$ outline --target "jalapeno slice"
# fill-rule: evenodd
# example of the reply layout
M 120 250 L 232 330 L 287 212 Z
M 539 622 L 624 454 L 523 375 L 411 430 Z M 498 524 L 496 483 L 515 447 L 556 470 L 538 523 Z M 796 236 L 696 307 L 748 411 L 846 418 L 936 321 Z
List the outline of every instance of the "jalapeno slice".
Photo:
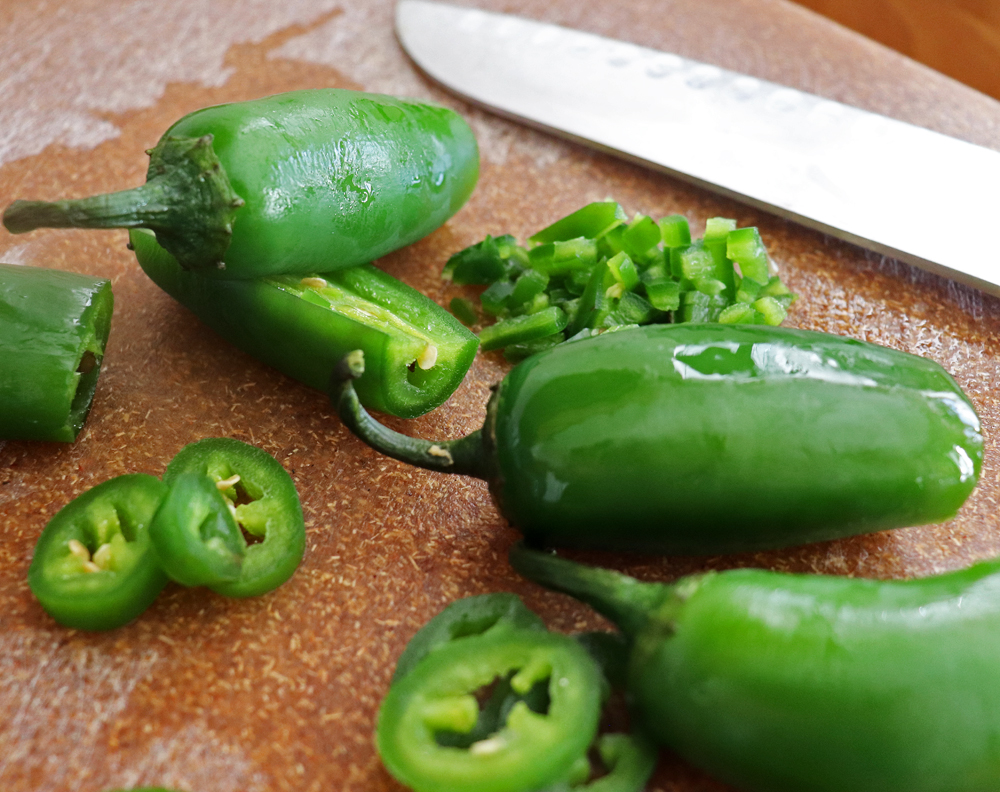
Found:
M 168 493 L 150 527 L 150 535 L 160 564 L 171 579 L 185 586 L 205 586 L 238 580 L 248 545 L 235 519 L 235 506 L 225 498 L 220 490 L 230 488 L 235 482 L 231 480 L 216 481 L 208 476 L 193 472 L 181 472 L 171 481 Z
M 164 475 L 164 481 L 171 486 L 185 473 L 197 473 L 216 482 L 228 484 L 219 490 L 233 505 L 237 524 L 247 533 L 262 540 L 247 547 L 240 574 L 235 580 L 210 584 L 209 588 L 225 596 L 238 597 L 256 596 L 275 589 L 291 577 L 303 557 L 305 545 L 304 519 L 295 485 L 287 472 L 275 459 L 262 450 L 237 440 L 228 438 L 208 438 L 185 446 L 169 464 Z
M 85 630 L 107 630 L 126 624 L 147 608 L 167 583 L 167 577 L 159 565 L 149 535 L 149 526 L 167 491 L 166 484 L 149 474 L 129 474 L 108 480 L 77 497 L 60 510 L 47 525 L 40 536 L 28 574 L 29 587 L 46 611 L 63 626 Z
M 532 630 L 546 630 L 545 626 L 540 617 L 525 606 L 519 597 L 511 593 L 491 593 L 457 600 L 451 603 L 420 629 L 409 642 L 398 660 L 393 677 L 393 684 L 408 674 L 427 654 L 455 640 L 510 627 Z
M 375 743 L 387 768 L 398 780 L 420 792 L 517 792 L 540 789 L 566 777 L 595 737 L 600 713 L 602 685 L 599 671 L 585 650 L 569 637 L 547 632 L 509 627 L 447 643 L 430 653 L 390 689 L 379 714 Z M 498 720 L 500 728 L 465 748 L 457 738 L 472 731 L 480 720 L 480 709 L 474 693 L 494 683 L 507 685 L 520 696 Z

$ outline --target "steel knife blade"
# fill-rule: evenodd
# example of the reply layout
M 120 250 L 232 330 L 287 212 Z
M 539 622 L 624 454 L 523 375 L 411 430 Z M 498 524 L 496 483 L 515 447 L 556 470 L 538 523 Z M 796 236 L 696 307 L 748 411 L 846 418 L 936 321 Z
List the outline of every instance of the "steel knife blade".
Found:
M 794 89 L 667 53 L 529 19 L 423 0 L 399 0 L 396 13 L 396 33 L 407 55 L 432 79 L 462 98 L 505 116 L 665 172 L 833 236 L 1000 296 L 1000 247 L 989 243 L 984 234 L 997 227 L 1000 214 L 1000 152 Z

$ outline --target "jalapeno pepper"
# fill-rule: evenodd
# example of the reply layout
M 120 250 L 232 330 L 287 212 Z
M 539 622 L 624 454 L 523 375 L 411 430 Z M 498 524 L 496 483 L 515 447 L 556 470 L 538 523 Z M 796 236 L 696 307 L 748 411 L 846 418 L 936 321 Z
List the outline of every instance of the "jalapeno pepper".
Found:
M 404 437 L 376 423 L 358 404 L 349 382 L 364 367 L 359 355 L 344 360 L 335 373 L 332 397 L 345 424 L 366 442 L 389 456 L 433 470 L 471 475 L 487 480 L 502 513 L 531 543 L 539 545 L 685 553 L 721 553 L 791 545 L 951 518 L 976 484 L 984 452 L 980 424 L 971 403 L 948 374 L 933 361 L 851 339 L 807 331 L 764 326 L 662 325 L 630 329 L 556 346 L 517 365 L 494 390 L 483 430 L 453 442 L 432 442 Z
M 113 295 L 109 281 L 68 272 L 34 267 L 0 264 L 0 372 L 0 438 L 72 442 L 80 432 L 91 407 L 109 333 L 113 307 Z
M 149 228 L 185 268 L 208 270 L 227 278 L 249 278 L 282 273 L 311 273 L 322 260 L 333 270 L 365 263 L 427 235 L 458 210 L 471 193 L 478 176 L 478 153 L 474 136 L 462 117 L 444 107 L 333 88 L 286 93 L 255 100 L 200 109 L 175 122 L 152 151 L 146 184 L 134 189 L 92 198 L 57 202 L 17 201 L 4 212 L 4 225 L 15 234 L 41 227 Z
M 720 779 L 750 792 L 870 792 L 984 792 L 1000 788 L 1000 687 L 995 670 L 1000 650 L 1000 560 L 984 562 L 963 570 L 916 580 L 879 581 L 745 569 L 685 577 L 670 585 L 643 583 L 615 572 L 588 567 L 518 547 L 510 555 L 515 568 L 530 579 L 583 600 L 620 625 L 632 643 L 628 687 L 643 722 L 653 736 Z
M 130 474 L 108 480 L 77 497 L 60 510 L 45 527 L 38 541 L 28 575 L 29 588 L 48 613 L 63 626 L 87 630 L 106 630 L 125 625 L 147 608 L 167 583 L 167 576 L 160 567 L 149 536 L 149 526 L 167 491 L 166 485 L 155 477 L 144 474 Z
M 149 532 L 159 563 L 170 578 L 186 586 L 205 586 L 233 581 L 239 578 L 246 549 L 246 541 L 236 522 L 235 506 L 222 495 L 220 489 L 229 489 L 237 482 L 231 479 L 218 482 L 201 473 L 183 472 L 172 477 L 168 493 L 152 521 Z
M 391 686 L 380 710 L 376 735 L 378 750 L 389 771 L 398 779 L 419 792 L 511 792 L 537 789 L 562 778 L 585 752 L 596 734 L 601 696 L 600 673 L 583 648 L 568 637 L 542 631 L 509 627 L 452 641 L 425 656 L 413 669 Z M 527 697 L 534 689 L 539 695 L 535 710 L 524 699 L 512 704 L 499 730 L 474 742 L 467 748 L 448 743 L 447 736 L 469 733 L 481 718 L 474 692 L 499 678 L 507 681 L 514 692 Z
M 475 356 L 478 339 L 445 310 L 425 296 L 369 264 L 305 277 L 285 275 L 249 280 L 217 280 L 183 270 L 148 232 L 133 231 L 129 237 L 140 265 L 150 278 L 229 342 L 297 380 L 325 391 L 332 366 L 348 351 L 361 346 L 372 361 L 370 374 L 357 383 L 360 397 L 370 408 L 402 417 L 416 417 L 442 404 L 460 383 Z
M 451 603 L 418 631 L 398 659 L 393 677 L 393 683 L 405 676 L 429 653 L 454 640 L 474 635 L 481 635 L 491 630 L 510 627 L 543 630 L 545 626 L 541 619 L 524 605 L 520 598 L 513 594 L 505 593 L 494 593 L 461 599 Z
M 173 487 L 187 472 L 210 478 L 234 507 L 236 521 L 248 534 L 261 540 L 247 546 L 239 575 L 235 580 L 210 584 L 209 588 L 225 596 L 244 597 L 259 595 L 275 589 L 292 575 L 302 560 L 305 546 L 304 518 L 292 478 L 274 458 L 262 450 L 231 438 L 209 438 L 185 446 L 170 462 L 164 475 L 164 482 Z

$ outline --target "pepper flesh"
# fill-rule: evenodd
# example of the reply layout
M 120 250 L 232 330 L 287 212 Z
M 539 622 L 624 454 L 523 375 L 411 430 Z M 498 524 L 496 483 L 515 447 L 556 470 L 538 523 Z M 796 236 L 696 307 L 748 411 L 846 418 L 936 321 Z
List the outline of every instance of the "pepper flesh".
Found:
M 371 374 L 357 385 L 362 399 L 370 408 L 401 417 L 416 417 L 442 404 L 458 386 L 475 357 L 478 339 L 443 308 L 419 292 L 370 265 L 306 276 L 275 276 L 253 280 L 218 280 L 183 270 L 147 231 L 132 231 L 129 236 L 140 266 L 153 281 L 228 341 L 267 364 L 311 387 L 326 391 L 330 371 L 341 357 L 354 348 L 363 347 L 371 362 Z
M 175 122 L 152 151 L 146 185 L 135 189 L 87 199 L 57 202 L 17 201 L 6 210 L 3 223 L 15 234 L 41 227 L 150 228 L 186 268 L 201 269 L 224 278 L 251 278 L 274 274 L 314 272 L 316 260 L 330 261 L 330 270 L 363 264 L 419 239 L 438 227 L 463 205 L 478 179 L 478 150 L 471 130 L 459 115 L 443 107 L 380 95 L 337 89 L 318 89 L 285 93 L 255 100 L 203 108 Z
M 388 769 L 398 779 L 419 792 L 518 792 L 540 788 L 563 777 L 588 747 L 596 733 L 600 711 L 600 673 L 584 649 L 568 637 L 539 630 L 527 630 L 509 627 L 451 642 L 430 653 L 391 688 L 380 709 L 376 737 L 379 752 Z M 549 696 L 546 712 L 536 712 L 522 700 L 514 704 L 500 730 L 465 749 L 439 743 L 437 734 L 469 732 L 477 722 L 478 706 L 473 695 L 478 689 L 510 675 L 510 685 L 522 696 L 543 682 Z
M 63 626 L 85 630 L 109 630 L 128 623 L 148 607 L 167 583 L 167 577 L 159 565 L 149 535 L 149 526 L 167 491 L 166 485 L 155 477 L 144 474 L 128 474 L 103 482 L 69 502 L 49 521 L 39 538 L 28 574 L 29 587 L 47 612 Z
M 301 562 L 305 547 L 304 518 L 295 485 L 281 464 L 265 451 L 237 440 L 228 438 L 208 438 L 185 446 L 171 461 L 164 475 L 164 483 L 171 485 L 187 472 L 210 477 L 215 482 L 233 481 L 235 475 L 239 479 L 222 491 L 234 504 L 236 521 L 246 532 L 262 540 L 247 546 L 239 576 L 234 580 L 210 584 L 209 588 L 222 595 L 234 597 L 256 596 L 273 590 L 289 579 Z
M 633 642 L 628 684 L 632 699 L 651 735 L 722 780 L 748 792 L 984 792 L 1000 789 L 1000 687 L 995 661 L 1000 654 L 1000 561 L 992 560 L 958 571 L 917 580 L 881 581 L 741 569 L 684 578 L 671 585 L 643 583 L 609 570 L 596 569 L 518 547 L 510 554 L 515 570 L 548 587 L 578 597 L 618 623 Z
M 188 587 L 218 584 L 238 579 L 246 551 L 246 542 L 236 522 L 234 506 L 228 502 L 219 490 L 220 485 L 228 489 L 229 482 L 224 481 L 219 484 L 208 476 L 197 473 L 183 472 L 172 477 L 167 495 L 151 523 L 150 534 L 159 563 L 172 580 Z
M 953 516 L 975 486 L 982 463 L 983 441 L 974 407 L 951 377 L 934 361 L 850 339 L 802 330 L 762 326 L 658 325 L 623 330 L 554 347 L 517 365 L 497 387 L 489 405 L 484 430 L 448 443 L 408 439 L 379 426 L 356 405 L 349 392 L 350 364 L 337 371 L 332 396 L 346 425 L 373 447 L 393 457 L 434 470 L 468 474 L 487 480 L 503 515 L 535 545 L 698 554 L 734 552 L 784 546 L 943 520 Z
M 69 272 L 26 266 L 0 264 L 0 369 L 0 438 L 73 442 L 79 434 L 90 410 L 110 329 L 114 304 L 110 281 Z

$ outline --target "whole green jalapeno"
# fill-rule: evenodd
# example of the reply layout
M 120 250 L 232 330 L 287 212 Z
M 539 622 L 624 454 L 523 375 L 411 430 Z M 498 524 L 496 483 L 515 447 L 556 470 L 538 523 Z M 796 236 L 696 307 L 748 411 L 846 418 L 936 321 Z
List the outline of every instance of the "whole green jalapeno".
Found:
M 534 545 L 697 554 L 711 554 L 779 547 L 951 518 L 975 486 L 981 466 L 984 445 L 975 409 L 952 378 L 933 361 L 852 339 L 780 327 L 683 324 L 639 327 L 558 345 L 518 364 L 494 390 L 483 429 L 457 441 L 435 442 L 404 437 L 376 423 L 359 405 L 349 382 L 364 369 L 359 355 L 348 356 L 334 372 L 331 396 L 344 423 L 363 440 L 389 456 L 433 470 L 471 475 L 487 480 L 502 513 Z
M 457 211 L 470 195 L 478 176 L 478 150 L 471 130 L 459 115 L 443 107 L 381 95 L 336 89 L 317 89 L 286 93 L 255 100 L 205 108 L 187 115 L 170 127 L 153 150 L 145 185 L 134 189 L 91 198 L 53 202 L 17 201 L 4 212 L 4 225 L 15 234 L 41 227 L 148 228 L 185 269 L 209 270 L 225 278 L 250 278 L 273 274 L 313 272 L 317 260 L 329 261 L 331 270 L 365 263 L 427 235 Z
M 990 560 L 959 571 L 916 580 L 882 581 L 743 569 L 683 577 L 671 585 L 644 583 L 616 572 L 586 566 L 518 546 L 510 553 L 513 567 L 528 578 L 586 602 L 618 624 L 632 644 L 627 685 L 639 719 L 653 737 L 723 781 L 748 792 L 988 792 L 1000 788 L 1000 683 L 996 673 L 1000 647 L 1000 560 Z
M 113 296 L 110 281 L 75 273 L 29 266 L 0 264 L 0 435 L 0 439 L 18 439 L 73 442 L 81 430 L 91 407 L 109 334 L 113 308 Z
M 154 282 L 230 343 L 306 385 L 325 391 L 331 369 L 343 355 L 360 346 L 371 362 L 371 371 L 358 385 L 359 396 L 369 408 L 401 417 L 416 417 L 440 405 L 455 391 L 473 361 L 478 345 L 476 337 L 433 300 L 368 263 L 330 273 L 320 266 L 310 276 L 276 275 L 248 280 L 222 280 L 183 270 L 151 233 L 133 229 L 129 238 L 141 268 Z

